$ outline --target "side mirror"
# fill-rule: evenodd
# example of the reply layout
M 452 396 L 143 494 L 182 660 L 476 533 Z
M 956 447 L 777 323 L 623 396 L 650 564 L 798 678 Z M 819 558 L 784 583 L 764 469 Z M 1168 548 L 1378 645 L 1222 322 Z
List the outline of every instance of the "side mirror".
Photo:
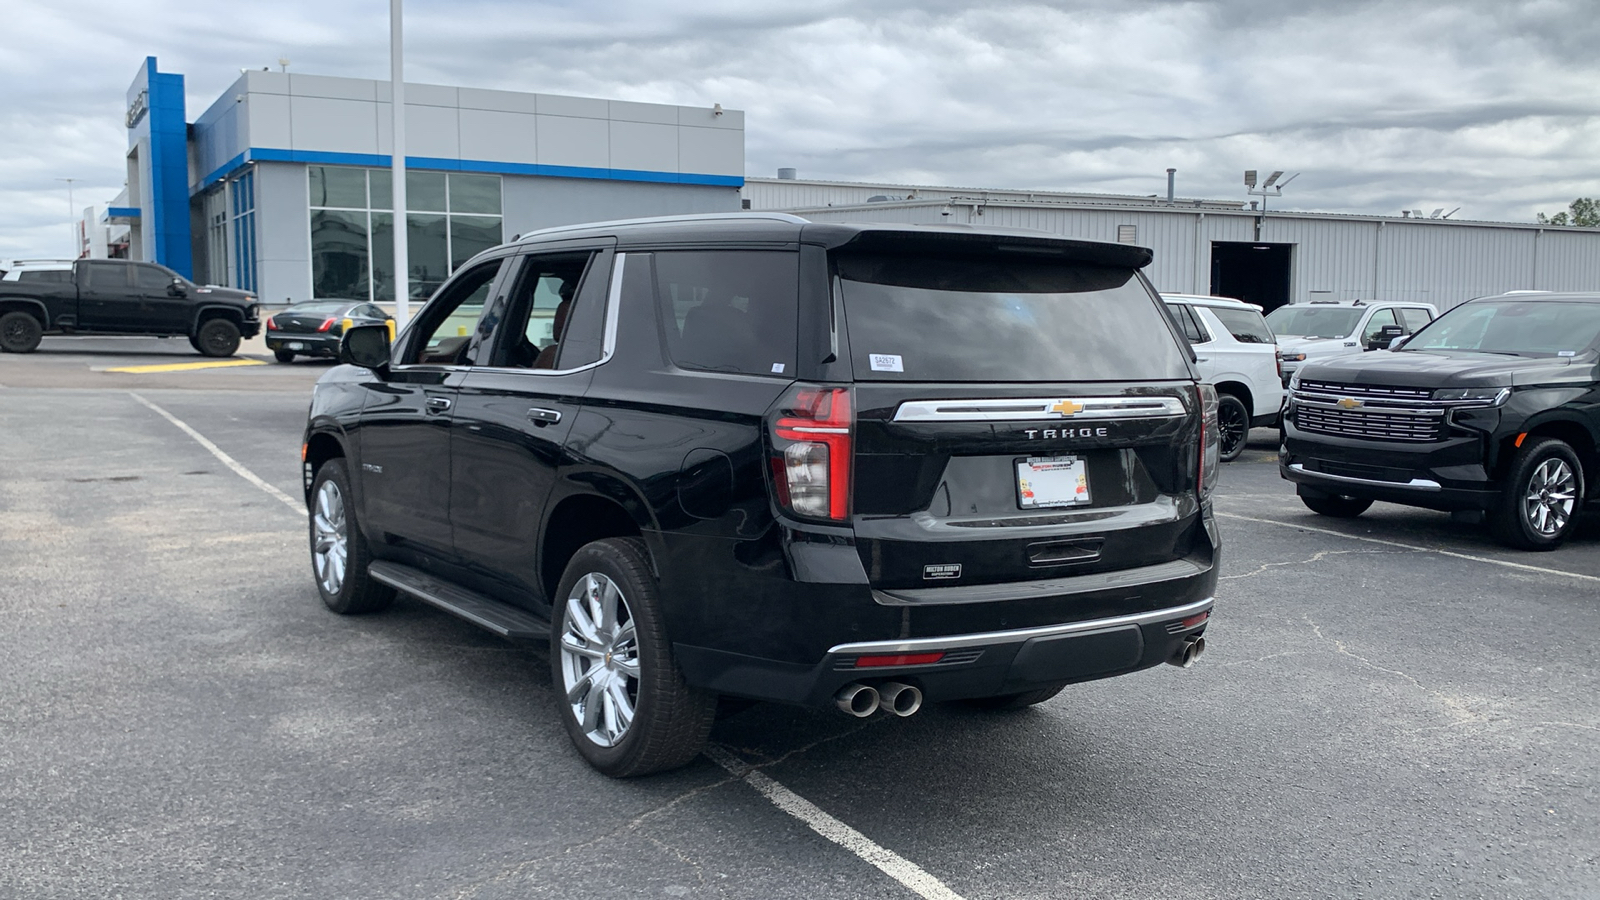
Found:
M 390 341 L 389 328 L 385 325 L 360 325 L 347 329 L 341 337 L 338 358 L 341 363 L 350 364 L 369 369 L 382 376 L 386 375 L 390 364 Z
M 1365 350 L 1370 351 L 1389 347 L 1395 339 L 1405 336 L 1405 329 L 1399 325 L 1386 325 L 1381 328 L 1379 332 L 1367 340 Z
M 187 290 L 184 281 L 180 278 L 174 278 L 166 290 L 170 296 L 175 296 L 179 297 L 187 295 Z
M 1409 337 L 1409 335 L 1401 335 L 1392 339 L 1389 343 L 1387 349 L 1392 351 L 1397 349 L 1403 345 Z

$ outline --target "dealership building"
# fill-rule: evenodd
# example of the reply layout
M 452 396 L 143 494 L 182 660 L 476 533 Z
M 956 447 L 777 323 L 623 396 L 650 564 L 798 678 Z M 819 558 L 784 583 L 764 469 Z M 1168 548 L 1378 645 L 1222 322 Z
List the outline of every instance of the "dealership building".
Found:
M 127 189 L 86 227 L 86 255 L 119 255 L 161 263 L 195 280 L 255 290 L 266 302 L 329 297 L 392 301 L 394 294 L 390 83 L 381 81 L 247 70 L 191 124 L 186 117 L 183 75 L 158 71 L 156 57 L 149 57 L 127 91 Z M 738 210 L 744 169 L 743 114 L 739 110 L 654 104 L 407 83 L 405 100 L 409 293 L 426 298 L 459 264 L 482 250 L 537 228 L 602 219 Z
M 791 212 L 819 222 L 985 225 L 1140 244 L 1156 251 L 1147 275 L 1161 291 L 1231 295 L 1270 307 L 1322 299 L 1412 300 L 1447 308 L 1472 297 L 1518 289 L 1600 290 L 1600 229 L 1462 220 L 1417 210 L 1388 215 L 1348 215 L 1260 208 L 1235 200 L 908 185 L 803 180 L 788 168 L 777 178 L 745 178 L 743 112 L 730 110 L 407 83 L 406 106 L 408 284 L 413 298 L 425 298 L 461 263 L 482 249 L 542 227 L 630 217 L 751 210 Z M 106 208 L 95 208 L 80 225 L 83 256 L 113 255 L 159 262 L 196 280 L 254 290 L 268 303 L 335 297 L 385 302 L 394 300 L 390 90 L 389 82 L 247 70 L 191 123 L 187 120 L 183 75 L 161 72 L 150 56 L 127 91 L 127 189 Z

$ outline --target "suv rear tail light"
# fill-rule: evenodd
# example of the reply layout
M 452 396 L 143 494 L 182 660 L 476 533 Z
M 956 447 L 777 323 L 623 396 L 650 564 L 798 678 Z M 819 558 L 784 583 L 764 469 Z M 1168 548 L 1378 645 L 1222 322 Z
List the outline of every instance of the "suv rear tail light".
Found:
M 771 416 L 772 457 L 771 467 L 776 495 L 781 506 L 798 516 L 842 522 L 848 520 L 852 458 L 852 399 L 850 389 L 796 384 L 778 401 Z
M 1283 351 L 1279 348 L 1275 348 L 1275 365 L 1280 383 L 1282 378 Z
M 1198 444 L 1198 462 L 1197 483 L 1199 496 L 1203 500 L 1209 497 L 1215 486 L 1220 469 L 1220 432 L 1218 416 L 1219 401 L 1215 387 L 1208 384 L 1201 384 L 1196 387 L 1201 414 L 1201 425 Z

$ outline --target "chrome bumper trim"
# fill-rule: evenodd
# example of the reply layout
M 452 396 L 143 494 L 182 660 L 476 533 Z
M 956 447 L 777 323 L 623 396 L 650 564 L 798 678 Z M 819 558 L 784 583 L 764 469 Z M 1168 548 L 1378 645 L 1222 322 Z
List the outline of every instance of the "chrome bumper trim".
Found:
M 1090 632 L 1130 625 L 1143 625 L 1176 618 L 1185 618 L 1211 609 L 1214 604 L 1213 597 L 1182 606 L 1142 613 L 1027 629 L 892 641 L 865 642 L 836 645 L 829 650 L 829 655 L 893 655 L 1020 643 L 1039 637 L 1051 637 Z
M 1333 482 L 1387 488 L 1433 492 L 1442 490 L 1442 486 L 1437 482 L 1425 479 L 1412 479 L 1408 482 L 1404 483 L 1337 475 L 1307 470 L 1299 463 L 1292 463 L 1288 468 L 1299 474 L 1315 479 L 1323 479 Z

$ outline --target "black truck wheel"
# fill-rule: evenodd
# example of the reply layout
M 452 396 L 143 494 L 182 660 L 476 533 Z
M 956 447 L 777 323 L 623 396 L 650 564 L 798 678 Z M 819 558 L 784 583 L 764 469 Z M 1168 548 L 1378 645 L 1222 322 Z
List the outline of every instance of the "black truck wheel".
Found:
M 335 613 L 353 614 L 382 611 L 391 604 L 395 596 L 395 590 L 370 578 L 368 568 L 372 558 L 356 517 L 346 464 L 342 457 L 326 461 L 319 469 L 313 481 L 309 513 L 309 537 L 314 580 L 324 604 Z
M 1220 459 L 1224 462 L 1231 462 L 1241 456 L 1247 446 L 1251 417 L 1250 412 L 1242 400 L 1234 394 L 1219 393 L 1218 420 L 1220 443 Z
M 684 766 L 703 750 L 717 709 L 717 696 L 688 687 L 674 659 L 661 614 L 658 591 L 643 542 L 636 538 L 611 538 L 586 544 L 570 560 L 557 588 L 550 653 L 560 715 L 578 752 L 599 772 L 617 778 L 639 776 Z
M 15 353 L 28 353 L 36 349 L 41 341 L 42 328 L 38 320 L 32 315 L 25 312 L 14 311 L 0 315 L 0 351 Z
M 1568 444 L 1556 438 L 1544 437 L 1527 441 L 1514 457 L 1498 505 L 1489 515 L 1491 530 L 1501 542 L 1518 549 L 1546 551 L 1557 548 L 1571 532 L 1584 496 L 1583 470 L 1576 454 Z
M 230 357 L 240 348 L 241 336 L 238 328 L 230 319 L 214 318 L 202 322 L 196 334 L 192 337 L 191 342 L 201 354 L 210 357 Z

